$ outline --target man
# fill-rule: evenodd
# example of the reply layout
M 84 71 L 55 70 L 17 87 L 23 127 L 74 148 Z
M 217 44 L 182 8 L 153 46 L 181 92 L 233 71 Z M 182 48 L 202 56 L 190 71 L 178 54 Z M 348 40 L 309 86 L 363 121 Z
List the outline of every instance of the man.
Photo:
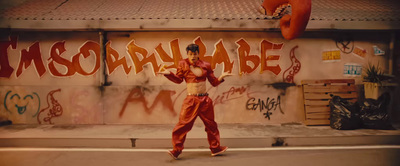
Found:
M 218 78 L 215 77 L 209 63 L 201 60 L 199 60 L 199 46 L 195 44 L 189 44 L 186 49 L 188 58 L 180 61 L 175 74 L 167 70 L 162 67 L 159 73 L 162 74 L 171 81 L 179 84 L 185 80 L 187 84 L 187 90 L 188 94 L 185 100 L 184 100 L 180 114 L 179 121 L 173 130 L 172 135 L 173 150 L 167 152 L 175 159 L 178 159 L 178 157 L 181 153 L 184 147 L 184 142 L 186 138 L 186 134 L 190 131 L 198 115 L 204 123 L 212 156 L 218 155 L 226 151 L 228 147 L 220 146 L 220 137 L 216 122 L 214 120 L 214 110 L 212 100 L 208 97 L 208 93 L 206 91 L 206 78 L 210 82 L 212 86 L 216 86 L 223 82 L 225 76 L 232 76 L 228 73 L 224 73 Z

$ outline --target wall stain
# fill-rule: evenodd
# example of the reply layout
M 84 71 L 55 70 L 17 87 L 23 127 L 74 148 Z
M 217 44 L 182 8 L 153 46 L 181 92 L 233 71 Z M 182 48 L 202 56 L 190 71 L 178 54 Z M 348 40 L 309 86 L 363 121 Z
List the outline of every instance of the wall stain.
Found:
M 302 125 L 302 123 L 296 122 L 291 122 L 287 123 L 282 123 L 281 126 L 289 126 L 298 125 Z
M 272 144 L 273 147 L 280 146 L 288 146 L 287 142 L 286 144 L 285 142 L 285 138 L 280 137 L 275 137 L 274 139 L 275 141 L 276 142 Z
M 270 85 L 274 88 L 277 89 L 284 90 L 286 91 L 288 87 L 295 86 L 297 85 L 293 83 L 282 82 L 278 82 L 276 83 L 268 84 Z
M 287 87 L 288 88 L 292 86 L 296 86 L 297 85 L 293 83 L 281 82 L 276 82 L 278 83 L 266 84 L 267 85 L 272 86 L 274 89 L 281 90 L 281 94 L 279 95 L 285 96 L 286 94 Z
M 79 128 L 78 126 L 74 125 L 55 125 L 50 128 L 52 129 L 60 129 L 69 130 L 73 130 Z
M 131 138 L 131 141 L 132 147 L 136 147 L 136 139 L 135 138 Z

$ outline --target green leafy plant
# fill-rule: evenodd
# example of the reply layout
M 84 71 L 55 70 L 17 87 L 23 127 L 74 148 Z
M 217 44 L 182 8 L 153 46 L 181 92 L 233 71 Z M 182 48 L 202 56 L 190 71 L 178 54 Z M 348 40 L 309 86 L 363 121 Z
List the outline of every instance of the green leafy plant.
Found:
M 388 78 L 384 73 L 379 67 L 379 63 L 377 66 L 369 64 L 365 71 L 365 76 L 364 74 L 363 78 L 365 82 L 370 82 L 382 84 L 382 81 L 384 81 L 388 79 Z

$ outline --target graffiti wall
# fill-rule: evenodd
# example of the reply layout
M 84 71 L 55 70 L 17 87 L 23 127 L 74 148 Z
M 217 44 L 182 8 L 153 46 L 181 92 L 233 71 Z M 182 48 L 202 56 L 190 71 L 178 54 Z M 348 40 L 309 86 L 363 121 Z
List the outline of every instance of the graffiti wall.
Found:
M 185 83 L 175 84 L 156 72 L 163 66 L 175 71 L 178 62 L 186 57 L 185 47 L 193 42 L 200 46 L 200 59 L 209 62 L 217 77 L 224 72 L 231 72 L 234 76 L 228 77 L 219 87 L 213 87 L 207 83 L 207 90 L 215 108 L 216 121 L 220 123 L 261 123 L 276 124 L 297 122 L 304 122 L 303 97 L 300 81 L 307 79 L 331 79 L 354 78 L 357 84 L 361 84 L 362 68 L 369 63 L 380 64 L 383 68 L 387 67 L 384 51 L 388 49 L 388 40 L 381 37 L 361 38 L 357 40 L 342 40 L 310 36 L 289 41 L 283 39 L 279 33 L 270 32 L 106 32 L 103 53 L 99 33 L 95 32 L 21 32 L 1 34 L 0 55 L 0 116 L 8 118 L 17 124 L 171 124 L 177 122 L 182 103 L 187 94 Z

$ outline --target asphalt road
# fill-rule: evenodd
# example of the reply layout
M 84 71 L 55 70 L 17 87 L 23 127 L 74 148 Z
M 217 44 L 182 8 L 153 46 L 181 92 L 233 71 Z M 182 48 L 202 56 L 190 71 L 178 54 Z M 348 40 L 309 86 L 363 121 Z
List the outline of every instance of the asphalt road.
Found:
M 221 156 L 211 157 L 208 149 L 186 149 L 181 155 L 179 160 L 173 160 L 167 153 L 167 149 L 106 149 L 84 148 L 0 148 L 0 165 L 3 166 L 126 166 L 169 165 L 186 166 L 191 165 L 208 166 L 216 165 L 221 166 L 225 165 L 234 166 L 307 166 L 385 166 L 400 166 L 400 146 L 353 146 L 339 147 L 284 147 L 262 148 L 231 148 Z

